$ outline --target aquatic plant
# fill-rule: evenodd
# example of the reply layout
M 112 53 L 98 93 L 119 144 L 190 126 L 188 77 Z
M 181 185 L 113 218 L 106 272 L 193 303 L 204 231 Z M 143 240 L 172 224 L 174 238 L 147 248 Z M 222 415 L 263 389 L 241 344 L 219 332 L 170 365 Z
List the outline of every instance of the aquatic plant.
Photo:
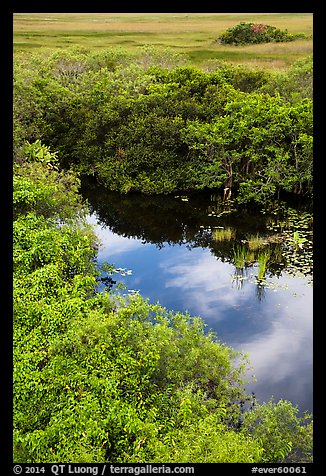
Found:
M 246 248 L 243 246 L 239 246 L 239 245 L 235 247 L 233 251 L 233 262 L 236 268 L 239 269 L 244 269 L 246 265 Z
M 269 249 L 265 249 L 267 250 L 264 250 L 258 254 L 258 270 L 257 279 L 260 280 L 264 278 L 267 270 L 267 265 L 270 259 L 271 255 L 271 253 Z
M 233 228 L 229 227 L 223 228 L 225 227 L 220 227 L 222 228 L 217 228 L 213 229 L 212 233 L 212 237 L 214 241 L 228 241 L 234 238 L 235 236 L 235 231 Z
M 304 244 L 307 240 L 307 239 L 299 235 L 299 232 L 296 230 L 293 234 L 293 235 L 292 239 L 295 250 L 298 251 L 304 248 Z
M 285 271 L 294 275 L 298 275 L 311 276 L 312 280 L 313 268 L 313 234 L 312 230 L 313 218 L 312 214 L 306 211 L 299 212 L 291 208 L 285 209 L 279 204 L 274 213 L 282 216 L 276 220 L 268 223 L 267 228 L 275 231 L 280 229 L 280 224 L 282 224 L 282 231 L 281 235 L 283 247 L 282 248 L 282 257 L 285 263 Z
M 248 238 L 248 246 L 250 250 L 257 250 L 261 248 L 267 244 L 266 239 L 266 238 L 261 236 L 257 233 L 256 235 L 250 235 Z

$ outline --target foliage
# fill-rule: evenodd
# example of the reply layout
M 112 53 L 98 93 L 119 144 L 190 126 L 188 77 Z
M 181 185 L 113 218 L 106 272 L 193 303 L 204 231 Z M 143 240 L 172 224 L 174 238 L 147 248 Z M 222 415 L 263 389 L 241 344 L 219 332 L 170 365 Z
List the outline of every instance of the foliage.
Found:
M 214 182 L 218 176 L 221 183 L 230 188 L 235 185 L 238 189 L 239 199 L 243 202 L 253 200 L 263 203 L 274 195 L 277 190 L 281 188 L 288 191 L 295 191 L 301 187 L 311 188 L 312 141 L 309 143 L 312 133 L 311 110 L 311 103 L 307 100 L 292 106 L 283 102 L 280 97 L 272 97 L 258 93 L 247 94 L 239 92 L 234 94 L 225 107 L 225 114 L 207 123 L 196 121 L 190 122 L 185 133 L 185 139 L 202 163 L 210 164 L 211 175 L 210 180 Z
M 298 38 L 305 38 L 305 34 L 291 34 L 284 30 L 277 29 L 276 27 L 268 25 L 249 22 L 240 22 L 240 23 L 228 29 L 219 36 L 219 41 L 223 44 L 228 44 L 239 45 L 276 42 L 284 42 L 293 41 Z
M 312 416 L 306 413 L 298 417 L 298 408 L 292 405 L 287 401 L 281 400 L 276 403 L 272 401 L 259 405 L 250 412 L 247 412 L 244 416 L 242 431 L 254 432 L 259 441 L 263 444 L 266 459 L 271 462 L 312 462 L 311 452 L 312 438 Z
M 53 163 L 58 163 L 57 154 L 56 152 L 50 152 L 50 148 L 42 144 L 40 140 L 36 140 L 34 143 L 30 144 L 27 140 L 22 147 L 21 153 L 26 161 L 34 161 L 44 163 L 48 165 L 48 167 L 53 168 Z
M 57 154 L 50 151 L 50 147 L 44 146 L 39 140 L 31 144 L 27 142 L 17 150 L 20 157 L 19 163 L 14 164 L 14 171 L 13 184 L 14 192 L 13 197 L 14 213 L 14 217 L 33 211 L 35 214 L 58 221 L 78 216 L 80 217 L 84 216 L 87 209 L 77 192 L 80 186 L 80 182 L 76 175 L 70 171 L 59 171 L 56 165 L 58 163 Z
M 265 92 L 273 96 L 279 95 L 292 103 L 298 103 L 305 98 L 312 100 L 313 98 L 313 60 L 312 56 L 309 56 L 304 59 L 296 62 L 286 71 L 278 71 L 270 72 L 264 83 L 261 83 L 260 91 Z
M 168 311 L 157 304 L 151 304 L 138 295 L 126 298 L 107 291 L 100 293 L 96 291 L 98 273 L 95 263 L 97 239 L 80 212 L 83 206 L 77 193 L 78 181 L 74 181 L 72 172 L 59 172 L 48 168 L 49 162 L 37 162 L 38 145 L 29 144 L 30 160 L 15 166 L 14 264 L 14 456 L 16 462 L 210 462 L 246 462 L 273 461 L 288 444 L 290 427 L 282 425 L 284 420 L 292 422 L 294 410 L 290 404 L 282 404 L 282 412 L 258 407 L 252 418 L 241 410 L 244 403 L 250 400 L 243 388 L 245 371 L 248 367 L 248 358 L 219 342 L 215 334 L 206 331 L 201 318 Z M 310 452 L 309 426 L 304 427 L 295 419 L 295 429 L 301 436 L 291 435 L 292 451 Z M 281 428 L 271 441 L 261 425 L 255 423 L 257 417 Z M 104 269 L 110 273 L 114 269 L 108 264 Z M 64 198 L 69 192 L 69 205 Z M 52 204 L 45 209 L 45 200 Z
M 73 462 L 137 459 L 137 441 L 148 438 L 152 443 L 159 434 L 161 439 L 173 427 L 165 422 L 172 422 L 176 432 L 185 421 L 178 413 L 184 397 L 183 390 L 192 385 L 191 395 L 197 400 L 202 415 L 220 405 L 228 405 L 230 417 L 237 414 L 237 401 L 243 393 L 241 386 L 241 367 L 232 367 L 231 363 L 237 354 L 219 343 L 213 334 L 205 334 L 202 320 L 179 314 L 172 314 L 157 305 L 150 305 L 139 296 L 131 297 L 128 302 L 107 293 L 96 294 L 97 272 L 95 266 L 96 239 L 78 214 L 81 205 L 74 189 L 70 190 L 70 213 L 64 213 L 55 203 L 44 212 L 44 197 L 55 196 L 59 204 L 67 190 L 57 187 L 58 171 L 47 169 L 47 164 L 31 161 L 16 167 L 14 194 L 15 201 L 14 244 L 14 367 L 15 457 L 16 461 L 43 462 L 69 461 Z M 247 459 L 252 453 L 249 444 L 244 443 Z M 37 153 L 37 143 L 32 150 Z
M 152 49 L 144 50 L 143 56 L 130 62 L 124 53 L 106 51 L 94 54 L 81 49 L 63 51 L 19 56 L 15 63 L 14 88 L 14 131 L 16 160 L 21 160 L 20 144 L 25 141 L 33 142 L 40 139 L 58 152 L 60 166 L 94 176 L 108 188 L 122 192 L 137 191 L 154 194 L 210 188 L 222 189 L 232 184 L 232 194 L 239 201 L 252 200 L 262 202 L 283 190 L 304 194 L 312 194 L 312 136 L 311 61 L 303 62 L 288 73 L 275 75 L 262 71 L 222 64 L 208 72 L 189 66 L 181 66 L 171 57 L 158 56 Z

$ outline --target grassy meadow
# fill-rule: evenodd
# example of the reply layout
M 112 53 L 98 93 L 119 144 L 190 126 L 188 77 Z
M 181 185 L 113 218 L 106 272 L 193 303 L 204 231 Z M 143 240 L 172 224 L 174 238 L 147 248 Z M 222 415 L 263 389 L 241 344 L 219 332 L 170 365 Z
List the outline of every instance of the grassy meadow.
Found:
M 149 45 L 159 48 L 167 48 L 174 52 L 184 54 L 191 63 L 198 66 L 204 66 L 213 60 L 221 60 L 236 64 L 243 64 L 272 69 L 285 69 L 295 61 L 312 53 L 312 31 L 313 13 L 156 13 L 15 13 L 13 18 L 14 34 L 14 52 L 31 51 L 46 47 L 51 48 L 65 48 L 69 46 L 82 46 L 92 50 L 99 50 L 107 48 L 120 48 L 130 53 L 137 53 L 142 46 Z M 230 46 L 219 44 L 215 39 L 228 28 L 242 21 L 268 24 L 281 29 L 287 29 L 289 33 L 305 33 L 308 38 L 286 43 L 274 43 L 244 46 Z

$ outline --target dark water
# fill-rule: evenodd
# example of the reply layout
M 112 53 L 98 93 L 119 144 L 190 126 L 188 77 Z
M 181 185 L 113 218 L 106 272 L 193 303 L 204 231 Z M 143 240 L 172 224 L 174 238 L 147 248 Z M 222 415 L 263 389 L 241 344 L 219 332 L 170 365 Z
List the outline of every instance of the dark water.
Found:
M 175 196 L 151 197 L 135 194 L 125 196 L 107 191 L 101 187 L 84 183 L 82 193 L 89 200 L 91 213 L 89 218 L 102 242 L 98 258 L 100 263 L 106 261 L 133 273 L 123 275 L 115 274 L 113 278 L 126 284 L 125 293 L 138 291 L 152 302 L 159 302 L 168 309 L 188 312 L 202 317 L 209 328 L 216 332 L 220 340 L 238 350 L 248 353 L 256 380 L 245 388 L 254 392 L 259 402 L 267 401 L 273 396 L 275 400 L 286 399 L 298 405 L 300 410 L 312 411 L 312 280 L 306 264 L 302 267 L 302 258 L 308 243 L 296 254 L 284 239 L 285 228 L 276 226 L 283 221 L 280 212 L 262 213 L 248 209 L 233 210 L 232 206 L 223 204 L 219 198 L 210 194 L 197 194 L 190 196 Z M 246 246 L 248 251 L 249 240 L 258 236 L 265 238 L 264 245 L 251 253 L 244 266 L 240 266 L 235 257 L 236 252 Z M 257 279 L 261 271 L 258 254 L 267 249 L 270 253 L 269 263 L 261 280 Z M 295 257 L 291 267 L 286 257 L 290 253 Z

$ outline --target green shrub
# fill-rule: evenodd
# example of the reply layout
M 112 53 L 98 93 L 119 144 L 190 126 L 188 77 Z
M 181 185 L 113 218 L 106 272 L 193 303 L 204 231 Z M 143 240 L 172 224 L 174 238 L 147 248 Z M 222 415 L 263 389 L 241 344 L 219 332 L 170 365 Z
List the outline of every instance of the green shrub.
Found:
M 95 55 L 87 52 L 68 51 L 66 58 L 63 52 L 52 54 L 47 59 L 42 56 L 20 57 L 15 68 L 14 99 L 15 156 L 18 162 L 24 161 L 35 147 L 35 161 L 46 160 L 55 167 L 73 168 L 81 173 L 94 176 L 109 189 L 126 193 L 133 190 L 151 194 L 167 193 L 200 189 L 229 187 L 229 181 L 232 174 L 232 194 L 238 201 L 249 200 L 263 201 L 282 190 L 305 194 L 312 192 L 312 85 L 312 60 L 295 65 L 286 73 L 275 74 L 222 64 L 215 71 L 207 72 L 188 66 L 162 67 L 155 55 L 147 55 L 148 64 L 141 61 L 126 65 L 126 57 L 114 57 L 114 65 L 108 62 L 109 52 Z M 51 162 L 50 151 L 44 146 L 45 142 L 58 152 L 58 163 Z M 250 138 L 246 138 L 244 124 L 248 125 Z M 29 140 L 22 149 L 20 144 Z
M 299 417 L 299 409 L 288 401 L 282 399 L 276 403 L 271 401 L 258 406 L 251 411 L 245 413 L 241 431 L 248 432 L 255 435 L 255 438 L 261 443 L 264 448 L 264 457 L 266 461 L 273 462 L 312 462 L 312 440 L 313 436 L 312 431 L 312 415 L 306 413 Z
M 306 35 L 300 34 L 296 35 L 288 33 L 287 30 L 281 30 L 269 25 L 260 24 L 249 22 L 240 22 L 239 24 L 226 30 L 226 31 L 219 36 L 220 43 L 225 44 L 241 45 L 248 44 L 253 44 L 273 42 L 286 42 L 295 40 L 297 38 L 301 38 Z
M 261 85 L 260 90 L 274 96 L 279 95 L 292 103 L 297 104 L 305 98 L 312 100 L 313 98 L 313 59 L 311 55 L 304 59 L 296 61 L 287 71 L 276 71 L 270 73 L 265 83 Z

